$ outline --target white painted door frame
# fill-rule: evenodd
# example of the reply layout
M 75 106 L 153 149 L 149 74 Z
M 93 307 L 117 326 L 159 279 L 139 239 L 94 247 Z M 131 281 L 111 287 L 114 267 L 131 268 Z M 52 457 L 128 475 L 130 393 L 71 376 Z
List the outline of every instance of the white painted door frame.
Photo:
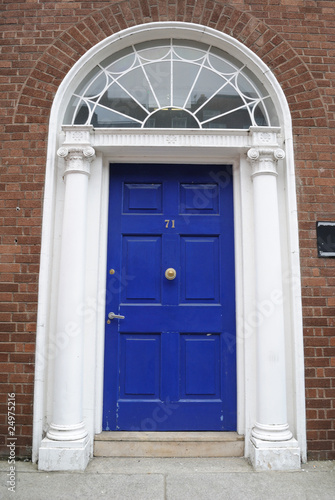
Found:
M 292 138 L 288 106 L 278 83 L 257 57 L 232 38 L 207 28 L 181 23 L 154 23 L 128 30 L 101 43 L 86 54 L 70 73 L 60 88 L 52 110 L 45 192 L 39 298 L 35 390 L 33 461 L 39 460 L 40 469 L 71 468 L 74 455 L 78 461 L 78 468 L 84 468 L 92 452 L 94 434 L 101 432 L 103 375 L 106 254 L 107 241 L 108 167 L 110 162 L 203 163 L 210 165 L 233 163 L 236 271 L 238 411 L 238 433 L 245 435 L 245 455 L 252 459 L 256 468 L 264 468 L 269 459 L 274 468 L 292 468 L 306 458 L 304 391 L 299 257 Z M 112 46 L 117 50 L 131 42 L 165 35 L 167 31 L 174 36 L 210 41 L 227 50 L 228 44 L 236 57 L 247 59 L 258 77 L 262 74 L 268 87 L 272 85 L 273 99 L 277 104 L 281 128 L 253 127 L 249 130 L 133 130 L 95 129 L 90 126 L 61 126 L 65 107 L 78 80 L 99 57 L 105 57 Z M 76 276 L 82 271 L 82 284 L 77 284 L 71 294 L 77 305 L 67 309 L 76 311 L 74 316 L 65 312 L 69 301 L 64 293 L 74 281 L 74 264 L 65 257 L 70 253 L 75 256 L 74 263 L 79 263 Z M 59 383 L 57 373 L 65 373 L 77 398 L 71 409 L 60 407 L 65 400 L 64 383 Z M 81 356 L 81 369 L 70 370 L 71 357 Z M 80 226 L 79 232 L 74 238 L 64 236 Z M 266 280 L 270 269 L 275 278 L 270 284 Z M 271 194 L 263 204 L 261 194 Z M 84 251 L 76 246 L 84 241 Z M 266 331 L 273 335 L 270 343 Z M 279 452 L 281 464 L 275 460 Z M 268 265 L 262 270 L 264 258 Z

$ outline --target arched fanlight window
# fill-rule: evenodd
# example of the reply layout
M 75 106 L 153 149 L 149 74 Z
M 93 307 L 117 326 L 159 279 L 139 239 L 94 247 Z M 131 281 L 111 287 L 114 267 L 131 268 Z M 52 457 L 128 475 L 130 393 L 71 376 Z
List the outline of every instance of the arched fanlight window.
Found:
M 264 86 L 247 67 L 225 52 L 212 46 L 202 43 L 172 39 L 137 44 L 116 53 L 100 62 L 86 77 L 77 88 L 72 97 L 65 115 L 65 124 L 78 125 L 90 124 L 95 127 L 112 128 L 170 128 L 247 129 L 251 126 L 278 126 L 278 121 L 272 101 Z

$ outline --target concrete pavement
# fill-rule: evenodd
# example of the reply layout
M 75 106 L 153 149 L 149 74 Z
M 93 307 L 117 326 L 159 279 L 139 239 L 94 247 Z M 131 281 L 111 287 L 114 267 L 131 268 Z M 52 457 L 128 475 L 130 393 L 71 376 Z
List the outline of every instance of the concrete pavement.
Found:
M 18 500 L 90 499 L 137 500 L 261 500 L 335 500 L 335 461 L 304 463 L 301 470 L 288 472 L 255 472 L 245 459 L 239 458 L 94 458 L 89 464 L 85 472 L 39 472 L 37 466 L 29 462 L 17 462 L 15 474 L 16 487 L 14 492 L 8 490 L 9 466 L 7 461 L 0 461 L 0 498 Z

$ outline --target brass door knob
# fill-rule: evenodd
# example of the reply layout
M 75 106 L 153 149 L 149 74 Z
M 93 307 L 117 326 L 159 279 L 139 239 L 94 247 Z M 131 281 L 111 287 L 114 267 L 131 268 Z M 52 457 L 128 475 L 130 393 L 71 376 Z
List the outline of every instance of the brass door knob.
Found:
M 176 278 L 176 270 L 172 268 L 168 268 L 165 272 L 165 276 L 168 280 L 172 280 Z

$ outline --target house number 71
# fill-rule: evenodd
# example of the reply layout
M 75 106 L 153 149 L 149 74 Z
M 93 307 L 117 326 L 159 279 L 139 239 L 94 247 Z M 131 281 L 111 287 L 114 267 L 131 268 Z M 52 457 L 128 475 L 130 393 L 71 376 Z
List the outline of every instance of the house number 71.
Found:
M 168 228 L 169 228 L 170 222 L 171 222 L 171 226 L 170 226 L 171 228 L 175 228 L 175 220 L 172 220 L 168 219 L 166 220 L 165 221 L 165 227 Z

